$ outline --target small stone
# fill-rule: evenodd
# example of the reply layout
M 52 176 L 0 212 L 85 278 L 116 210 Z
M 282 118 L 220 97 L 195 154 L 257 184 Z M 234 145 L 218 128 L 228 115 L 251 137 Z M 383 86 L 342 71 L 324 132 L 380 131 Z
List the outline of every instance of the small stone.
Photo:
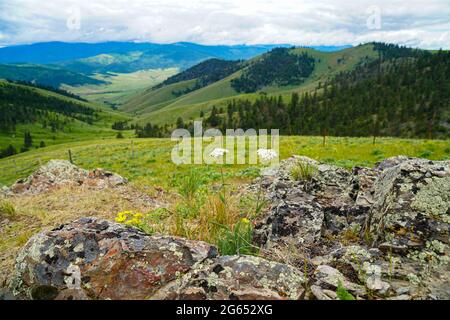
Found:
M 362 296 L 366 294 L 364 287 L 360 285 L 350 282 L 346 278 L 341 272 L 334 268 L 327 265 L 318 266 L 315 272 L 315 277 L 317 280 L 316 284 L 318 285 L 323 284 L 337 288 L 339 283 L 341 282 L 344 288 L 351 292 L 355 293 Z
M 392 297 L 387 298 L 387 300 L 411 300 L 411 297 L 409 295 L 403 294 L 405 295 L 400 295 Z

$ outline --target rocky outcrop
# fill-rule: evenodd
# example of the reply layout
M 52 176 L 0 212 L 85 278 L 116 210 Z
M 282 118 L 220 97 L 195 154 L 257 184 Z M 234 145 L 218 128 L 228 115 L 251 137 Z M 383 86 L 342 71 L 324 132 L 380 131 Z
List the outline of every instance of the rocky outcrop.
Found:
M 255 240 L 270 253 L 285 247 L 284 257 L 298 255 L 300 260 L 309 260 L 315 266 L 310 287 L 305 298 L 336 299 L 337 280 L 341 281 L 344 288 L 359 298 L 380 298 L 399 297 L 403 299 L 450 298 L 449 270 L 450 198 L 450 162 L 410 158 L 401 156 L 388 159 L 376 165 L 373 169 L 357 167 L 350 171 L 303 157 L 294 157 L 282 162 L 279 168 L 255 184 L 267 190 L 267 196 L 271 204 L 269 211 L 257 224 Z M 315 174 L 307 179 L 295 181 L 290 173 L 298 161 L 315 167 Z M 302 261 L 298 261 L 298 265 L 305 265 Z
M 16 274 L 13 284 L 14 293 L 33 299 L 50 298 L 66 298 L 70 296 L 98 299 L 144 299 L 149 298 L 162 287 L 189 271 L 196 264 L 208 258 L 214 258 L 217 254 L 216 248 L 207 244 L 173 237 L 151 237 L 133 228 L 99 219 L 85 218 L 63 226 L 47 233 L 38 234 L 30 240 L 17 256 Z
M 291 188 L 284 194 L 283 199 L 273 209 L 273 211 L 259 227 L 258 231 L 260 244 L 264 243 L 269 247 L 273 246 L 281 242 L 289 242 L 294 243 L 296 247 L 313 244 L 320 238 L 322 226 L 324 219 L 324 211 L 321 205 L 316 202 L 314 197 L 297 189 Z
M 86 186 L 91 188 L 100 189 L 115 187 L 126 184 L 128 181 L 120 176 L 111 172 L 101 169 L 97 169 L 90 171 L 80 168 L 72 164 L 68 161 L 62 160 L 51 160 L 27 178 L 19 180 L 8 189 L 4 191 L 7 194 L 38 194 L 59 188 L 65 186 Z
M 30 299 L 205 299 L 296 299 L 302 292 L 302 286 L 305 281 L 300 271 L 292 267 L 255 257 L 234 256 L 230 257 L 217 257 L 217 248 L 206 243 L 173 237 L 149 236 L 133 228 L 95 218 L 84 218 L 68 224 L 47 233 L 41 233 L 30 239 L 18 255 L 15 276 L 12 285 L 13 293 L 20 297 Z
M 367 227 L 375 242 L 382 245 L 384 249 L 400 250 L 424 248 L 428 242 L 438 241 L 448 244 L 450 233 L 450 162 L 438 162 L 421 159 L 404 159 L 394 166 L 378 165 L 384 169 L 381 173 L 374 187 L 374 197 L 376 201 L 371 209 Z
M 32 238 L 18 255 L 13 288 L 15 294 L 25 298 L 70 299 L 307 299 L 333 300 L 351 295 L 356 299 L 450 299 L 450 249 L 449 244 L 450 222 L 450 162 L 398 157 L 387 159 L 372 168 L 357 168 L 347 170 L 302 157 L 294 157 L 281 163 L 279 168 L 266 175 L 249 188 L 264 190 L 270 204 L 268 211 L 257 221 L 255 229 L 255 243 L 261 247 L 261 257 L 243 256 L 219 256 L 215 247 L 209 244 L 172 237 L 148 236 L 135 229 L 93 218 L 85 218 Z M 292 176 L 292 169 L 300 161 L 314 167 L 307 175 Z M 56 181 L 48 173 L 29 178 L 29 186 L 36 186 L 35 181 Z M 73 177 L 86 177 L 86 173 L 69 167 L 66 181 L 74 181 Z

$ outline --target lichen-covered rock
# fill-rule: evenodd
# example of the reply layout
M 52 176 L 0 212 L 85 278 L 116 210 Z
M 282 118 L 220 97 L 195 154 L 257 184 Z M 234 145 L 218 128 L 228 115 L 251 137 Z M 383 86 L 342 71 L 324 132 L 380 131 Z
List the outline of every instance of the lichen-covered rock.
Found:
M 292 189 L 279 204 L 273 208 L 271 213 L 265 221 L 261 224 L 258 233 L 265 233 L 265 241 L 263 241 L 268 247 L 288 241 L 295 244 L 297 247 L 303 245 L 312 244 L 320 238 L 322 225 L 324 217 L 323 211 L 321 207 L 314 199 L 314 197 L 296 189 Z
M 153 297 L 158 299 L 229 300 L 268 300 L 291 299 L 299 299 L 304 291 L 305 277 L 298 269 L 284 264 L 268 261 L 261 258 L 250 256 L 223 256 L 199 265 L 180 279 L 170 284 Z
M 364 286 L 354 283 L 350 281 L 338 270 L 330 266 L 326 265 L 321 265 L 316 268 L 315 274 L 315 278 L 316 280 L 315 285 L 322 288 L 326 288 L 336 290 L 340 284 L 347 290 L 352 293 L 363 297 L 366 293 Z
M 391 157 L 384 160 L 376 164 L 374 169 L 378 171 L 382 171 L 396 166 L 406 161 L 414 159 L 406 156 L 401 155 L 399 156 Z
M 374 197 L 376 201 L 372 207 L 367 223 L 367 227 L 375 242 L 380 244 L 382 248 L 389 248 L 389 246 L 398 251 L 421 248 L 425 247 L 427 242 L 437 240 L 448 244 L 450 232 L 450 161 L 432 161 L 421 159 L 404 159 L 398 164 L 384 169 L 374 185 Z
M 365 290 L 378 298 L 395 297 L 417 299 L 450 299 L 450 254 L 449 242 L 450 228 L 450 161 L 434 161 L 398 156 L 381 161 L 373 169 L 356 167 L 351 171 L 320 163 L 305 157 L 294 157 L 282 162 L 274 175 L 265 177 L 260 184 L 266 190 L 271 206 L 266 215 L 256 227 L 258 244 L 265 244 L 265 249 L 274 252 L 273 256 L 293 256 L 295 265 L 306 265 L 301 260 L 309 259 L 309 265 L 316 268 L 309 292 L 318 299 L 334 299 L 336 279 L 341 279 L 357 285 L 359 295 L 363 298 Z M 318 168 L 310 182 L 294 181 L 289 172 L 298 160 Z M 278 250 L 286 250 L 282 254 L 278 254 Z
M 50 232 L 38 234 L 28 241 L 17 257 L 15 278 L 12 283 L 14 294 L 33 299 L 79 299 L 83 298 L 104 299 L 146 299 L 151 297 L 163 286 L 186 273 L 197 263 L 217 255 L 217 248 L 202 242 L 198 242 L 172 237 L 149 236 L 133 228 L 94 218 L 84 218 L 62 226 Z
M 372 187 L 376 178 L 376 174 L 373 170 L 365 168 L 355 168 L 352 172 L 332 165 L 318 163 L 312 159 L 305 157 L 293 157 L 282 162 L 274 175 L 265 177 L 262 181 L 258 182 L 259 186 L 267 190 L 267 195 L 271 204 L 271 208 L 264 219 L 258 224 L 256 230 L 258 243 L 264 244 L 268 247 L 287 240 L 297 245 L 317 243 L 322 234 L 335 236 L 347 229 L 361 229 L 364 224 L 367 214 L 373 202 Z M 310 181 L 295 181 L 291 175 L 291 170 L 299 161 L 315 167 L 317 171 Z
M 126 184 L 127 180 L 116 174 L 100 169 L 89 171 L 78 167 L 65 160 L 51 160 L 27 178 L 19 180 L 13 185 L 9 189 L 6 193 L 19 194 L 37 194 L 65 186 L 78 186 L 85 185 L 89 187 L 97 188 L 101 189 L 109 187 L 114 187 Z

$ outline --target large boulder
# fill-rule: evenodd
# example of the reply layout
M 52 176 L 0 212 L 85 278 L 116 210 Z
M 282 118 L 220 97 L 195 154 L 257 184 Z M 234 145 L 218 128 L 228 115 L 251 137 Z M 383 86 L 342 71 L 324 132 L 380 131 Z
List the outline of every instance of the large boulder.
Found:
M 80 168 L 65 160 L 52 160 L 42 166 L 35 172 L 27 178 L 19 180 L 6 191 L 6 193 L 19 194 L 37 194 L 65 186 L 80 186 L 84 185 L 93 188 L 104 189 L 102 188 L 114 187 L 126 184 L 127 180 L 116 174 L 102 169 L 97 169 L 90 171 Z
M 202 242 L 196 242 L 174 237 L 165 237 L 149 236 L 131 227 L 94 218 L 84 218 L 62 226 L 50 232 L 39 234 L 30 239 L 17 257 L 15 278 L 13 282 L 14 294 L 33 299 L 81 299 L 85 298 L 100 299 L 146 299 L 152 297 L 160 288 L 185 274 L 197 263 L 217 255 L 217 248 Z
M 179 280 L 171 284 L 156 295 L 154 299 L 186 299 L 203 300 L 207 299 L 220 300 L 269 300 L 300 299 L 303 293 L 306 280 L 301 271 L 293 267 L 283 264 L 269 261 L 257 257 L 247 256 L 223 256 L 214 260 L 210 260 L 194 269 Z
M 310 245 L 320 239 L 324 215 L 322 207 L 316 202 L 314 197 L 298 189 L 292 189 L 286 193 L 284 198 L 275 205 L 268 216 L 258 227 L 259 242 L 265 244 L 268 248 L 281 243 L 292 243 L 297 247 Z
M 282 162 L 278 170 L 256 184 L 265 189 L 271 206 L 256 227 L 256 239 L 264 248 L 266 256 L 287 257 L 300 267 L 308 266 L 309 272 L 313 264 L 312 285 L 307 292 L 317 299 L 336 299 L 336 279 L 341 280 L 350 292 L 362 298 L 372 297 L 385 298 L 392 297 L 400 299 L 448 299 L 450 295 L 450 248 L 449 244 L 450 226 L 450 161 L 436 161 L 398 156 L 381 161 L 373 169 L 356 167 L 349 171 L 326 164 L 322 164 L 305 157 L 294 157 Z M 316 174 L 307 181 L 295 181 L 289 173 L 298 160 L 316 167 Z
M 306 157 L 293 157 L 281 162 L 280 166 L 272 175 L 264 177 L 262 181 L 258 181 L 258 185 L 267 191 L 267 196 L 271 204 L 269 211 L 257 225 L 257 243 L 272 247 L 277 244 L 289 242 L 299 246 L 311 245 L 318 242 L 323 234 L 333 236 L 340 234 L 345 230 L 363 226 L 368 212 L 374 201 L 372 189 L 376 176 L 376 171 L 366 168 L 355 168 L 352 172 L 329 164 L 323 164 Z M 298 162 L 314 167 L 316 173 L 308 180 L 294 180 L 291 174 L 291 170 Z
M 303 292 L 306 280 L 301 271 L 293 267 L 251 256 L 228 256 L 218 257 L 217 249 L 213 246 L 202 242 L 166 236 L 149 236 L 134 228 L 94 218 L 83 218 L 48 232 L 39 234 L 30 239 L 17 257 L 15 276 L 12 282 L 12 291 L 18 298 L 29 299 L 112 299 L 120 300 L 129 299 L 265 299 L 298 299 Z
M 431 161 L 423 159 L 414 159 L 396 158 L 394 162 L 385 161 L 385 165 L 379 165 L 383 170 L 374 186 L 374 197 L 376 201 L 372 207 L 367 222 L 366 232 L 370 233 L 375 243 L 385 250 L 398 251 L 406 251 L 410 249 L 422 249 L 429 243 L 436 241 L 448 244 L 450 232 L 450 161 Z M 399 163 L 394 166 L 390 162 Z

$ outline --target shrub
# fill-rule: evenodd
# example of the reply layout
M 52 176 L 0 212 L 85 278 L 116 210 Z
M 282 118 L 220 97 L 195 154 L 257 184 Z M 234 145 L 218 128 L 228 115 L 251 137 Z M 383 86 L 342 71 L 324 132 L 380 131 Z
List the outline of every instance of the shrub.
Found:
M 378 149 L 374 149 L 376 150 L 373 150 L 371 154 L 374 156 L 379 156 L 383 154 L 384 153 L 380 150 Z
M 431 156 L 434 153 L 428 150 L 424 150 L 420 152 L 419 155 L 420 158 L 427 158 Z

